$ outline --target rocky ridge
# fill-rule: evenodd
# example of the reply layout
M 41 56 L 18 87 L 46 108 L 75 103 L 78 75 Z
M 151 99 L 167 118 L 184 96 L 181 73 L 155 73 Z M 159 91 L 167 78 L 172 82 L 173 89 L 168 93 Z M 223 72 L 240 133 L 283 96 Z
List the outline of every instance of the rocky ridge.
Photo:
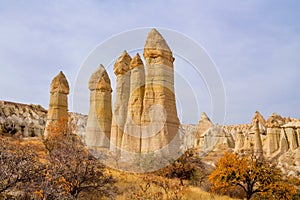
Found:
M 19 137 L 43 137 L 47 119 L 47 110 L 42 107 L 43 106 L 38 105 L 17 103 L 13 102 L 5 101 L 0 101 L 0 134 L 4 134 L 13 135 Z M 69 122 L 74 125 L 76 133 L 82 137 L 84 136 L 86 126 L 87 116 L 82 114 L 70 112 L 68 114 L 69 118 Z

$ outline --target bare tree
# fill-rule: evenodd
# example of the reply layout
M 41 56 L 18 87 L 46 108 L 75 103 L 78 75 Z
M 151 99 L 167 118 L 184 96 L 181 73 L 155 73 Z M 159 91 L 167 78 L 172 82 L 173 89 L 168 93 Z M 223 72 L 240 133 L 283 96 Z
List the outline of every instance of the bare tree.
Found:
M 26 190 L 25 185 L 30 185 L 34 177 L 38 176 L 43 169 L 44 165 L 39 162 L 37 158 L 37 154 L 34 152 L 34 148 L 30 145 L 26 144 L 21 145 L 19 141 L 12 141 L 11 138 L 6 138 L 0 137 L 0 195 L 5 196 L 9 191 L 22 189 L 24 191 Z
M 73 130 L 60 130 L 58 127 L 58 132 L 52 129 L 52 135 L 44 141 L 46 147 L 49 152 L 49 159 L 51 166 L 48 171 L 48 183 L 52 184 L 58 193 L 65 193 L 71 195 L 74 199 L 86 195 L 93 194 L 99 197 L 104 197 L 113 198 L 116 193 L 117 189 L 114 185 L 115 181 L 112 176 L 107 174 L 105 171 L 105 166 L 92 156 L 84 146 L 78 136 L 70 132 Z M 50 195 L 53 191 L 48 191 Z

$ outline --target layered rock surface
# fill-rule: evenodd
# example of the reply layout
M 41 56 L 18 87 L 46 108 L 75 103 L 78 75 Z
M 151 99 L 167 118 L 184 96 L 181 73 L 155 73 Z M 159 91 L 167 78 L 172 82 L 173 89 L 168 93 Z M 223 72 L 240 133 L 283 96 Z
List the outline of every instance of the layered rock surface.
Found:
M 0 132 L 15 135 L 26 137 L 41 136 L 44 132 L 46 121 L 47 111 L 42 107 L 38 105 L 30 105 L 18 103 L 4 101 L 0 101 Z
M 202 138 L 203 140 L 203 135 L 207 130 L 213 126 L 212 122 L 211 121 L 205 112 L 204 111 L 201 115 L 198 125 L 197 130 L 195 143 L 194 141 L 194 147 L 199 149 L 200 147 L 201 149 L 200 144 Z
M 46 129 L 44 134 L 46 138 L 50 133 L 49 133 L 48 126 L 51 130 L 52 123 L 54 123 L 58 121 L 59 120 L 67 126 L 68 122 L 68 103 L 69 85 L 67 80 L 65 76 L 61 70 L 58 75 L 52 80 L 50 87 L 50 101 L 47 116 Z
M 133 58 L 130 63 L 129 69 L 131 74 L 130 79 L 130 95 L 128 105 L 128 109 L 126 123 L 124 129 L 124 134 L 122 140 L 122 145 L 121 147 L 123 151 L 135 152 L 136 153 L 141 152 L 141 146 L 142 128 L 141 117 L 143 110 L 143 103 L 145 87 L 145 71 L 143 62 L 138 53 Z
M 233 149 L 235 145 L 234 139 L 233 139 L 232 135 L 224 130 L 222 126 L 218 125 L 214 125 L 214 126 L 210 128 L 205 132 L 202 134 L 203 138 L 201 141 L 200 147 L 202 152 L 207 153 L 213 150 L 220 148 L 224 148 Z
M 141 120 L 142 124 L 145 128 L 142 132 L 142 143 L 141 152 L 153 152 L 161 149 L 169 144 L 177 134 L 179 129 L 179 120 L 177 114 L 174 87 L 174 71 L 173 64 L 174 60 L 172 52 L 164 39 L 156 29 L 152 29 L 148 35 L 147 38 L 143 53 L 146 64 L 146 70 L 145 91 L 143 103 L 143 111 Z M 166 151 L 174 151 L 172 149 L 166 149 Z M 168 148 L 172 148 L 174 147 L 168 146 Z
M 112 103 L 111 96 L 112 90 L 109 77 L 103 65 L 100 65 L 96 71 L 92 74 L 89 81 L 90 99 L 90 108 L 88 117 L 85 137 L 85 141 L 86 145 L 90 148 L 99 148 L 103 147 L 105 148 L 109 148 L 110 141 L 110 137 L 112 118 Z
M 13 102 L 4 101 L 0 101 L 0 134 L 14 135 L 18 137 L 41 137 L 44 132 L 47 119 L 47 113 L 48 111 L 39 105 L 17 103 Z M 82 138 L 84 137 L 86 126 L 87 116 L 79 113 L 69 112 L 68 115 L 70 125 L 74 127 L 74 132 Z
M 110 150 L 119 154 L 121 149 L 122 144 L 122 140 L 124 132 L 125 123 L 127 118 L 128 104 L 130 93 L 130 72 L 129 70 L 130 66 L 131 58 L 125 50 L 117 60 L 114 65 L 114 72 L 116 76 L 116 91 L 115 89 L 116 99 L 114 105 L 113 115 L 111 128 L 110 145 Z

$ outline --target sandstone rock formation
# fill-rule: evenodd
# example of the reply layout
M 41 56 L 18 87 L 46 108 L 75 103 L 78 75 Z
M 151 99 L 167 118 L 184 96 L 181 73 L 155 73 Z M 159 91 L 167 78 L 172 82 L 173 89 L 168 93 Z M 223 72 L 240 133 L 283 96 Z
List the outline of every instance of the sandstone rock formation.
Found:
M 0 133 L 14 135 L 22 137 L 26 137 L 41 136 L 44 132 L 44 127 L 45 129 L 47 111 L 43 107 L 39 105 L 35 105 L 31 104 L 31 105 L 24 104 L 5 101 L 0 101 Z
M 195 144 L 197 140 L 196 136 L 198 129 L 198 125 L 190 124 L 181 124 L 179 130 L 180 128 L 179 133 L 181 142 L 180 147 L 181 151 L 183 152 L 187 150 L 195 147 Z M 199 142 L 200 144 L 200 141 Z
M 198 125 L 197 130 L 195 141 L 194 147 L 198 149 L 200 148 L 200 141 L 202 137 L 203 139 L 203 133 L 207 131 L 207 130 L 213 126 L 212 122 L 211 121 L 205 112 L 204 111 L 201 115 Z
M 179 120 L 177 116 L 174 87 L 174 73 L 173 64 L 174 60 L 173 55 L 168 45 L 162 36 L 156 29 L 152 29 L 148 35 L 144 49 L 144 53 L 143 53 L 146 64 L 146 70 L 145 91 L 143 103 L 143 111 L 141 121 L 143 126 L 145 127 L 142 131 L 142 143 L 141 152 L 153 152 L 161 149 L 171 142 L 177 134 L 179 129 Z M 167 151 L 176 151 L 176 150 L 168 149 Z M 168 146 L 168 148 L 172 148 L 174 147 Z
M 124 127 L 127 119 L 128 104 L 130 93 L 130 72 L 129 68 L 130 66 L 131 58 L 125 50 L 117 60 L 114 65 L 114 72 L 117 78 L 116 81 L 116 99 L 114 104 L 114 108 L 111 128 L 110 145 L 110 150 L 118 154 L 121 148 L 122 144 L 122 139 L 124 131 Z
M 274 113 L 270 116 L 269 116 L 265 125 L 269 128 L 276 128 L 281 126 L 285 124 L 285 119 L 276 113 Z
M 46 137 L 50 134 L 51 134 L 48 129 L 49 127 L 51 130 L 51 124 L 60 120 L 67 126 L 68 122 L 68 103 L 69 85 L 67 80 L 65 76 L 61 70 L 60 73 L 52 80 L 50 88 L 50 100 L 47 117 L 47 122 L 46 129 L 44 135 Z
M 252 119 L 251 125 L 252 123 L 253 125 L 257 122 L 255 121 L 258 120 L 258 122 L 264 126 L 265 126 L 266 122 L 266 121 L 262 115 L 261 115 L 259 111 L 256 111 L 253 118 Z
M 279 115 L 275 113 L 273 113 L 267 120 L 266 125 L 265 123 L 267 130 L 267 136 L 264 147 L 264 151 L 265 151 L 267 156 L 269 157 L 279 149 L 280 145 L 281 126 L 284 124 L 284 119 Z
M 288 145 L 291 150 L 294 150 L 298 148 L 300 144 L 299 144 L 300 142 L 298 137 L 300 136 L 297 137 L 297 129 L 299 129 L 300 127 L 300 123 L 290 122 L 286 124 L 281 127 L 284 128 L 287 138 L 288 142 Z
M 0 134 L 13 135 L 19 137 L 39 137 L 43 135 L 45 128 L 47 117 L 47 111 L 42 106 L 38 105 L 17 103 L 16 102 L 0 101 Z M 84 136 L 86 127 L 87 116 L 79 113 L 69 112 L 69 120 L 68 120 L 70 124 L 73 128 L 74 133 L 78 134 L 84 140 Z
M 203 135 L 203 140 L 201 140 L 201 151 L 205 152 L 206 153 L 214 149 L 221 148 L 231 148 L 231 149 L 235 147 L 235 143 L 233 138 L 231 134 L 226 132 L 220 125 L 215 125 L 207 130 Z
M 244 146 L 245 138 L 245 137 L 242 131 L 240 130 L 238 130 L 235 137 L 235 147 L 234 152 L 238 152 L 237 153 L 241 151 Z
M 68 115 L 69 115 L 68 120 L 71 127 L 72 125 L 73 129 L 73 133 L 76 134 L 81 138 L 84 143 L 85 139 L 86 128 L 88 116 L 83 114 L 73 112 L 69 112 Z
M 90 108 L 87 123 L 85 138 L 85 142 L 88 147 L 95 149 L 103 147 L 105 148 L 109 148 L 111 127 L 112 117 L 112 107 L 111 96 L 112 90 L 109 77 L 103 65 L 100 65 L 96 71 L 92 74 L 89 81 L 90 97 Z
M 252 129 L 250 129 L 250 133 L 251 132 L 255 134 L 256 128 L 256 120 L 258 124 L 258 129 L 260 133 L 261 134 L 265 134 L 266 132 L 266 127 L 265 129 L 266 123 L 266 122 L 263 116 L 257 111 L 256 111 L 253 118 L 251 123 L 252 127 Z
M 254 155 L 257 159 L 262 160 L 263 158 L 263 153 L 262 140 L 261 140 L 259 124 L 260 123 L 259 120 L 255 120 L 254 131 L 255 131 L 254 136 L 254 145 L 253 149 L 254 151 Z
M 128 105 L 127 119 L 124 130 L 125 129 L 122 140 L 122 150 L 137 153 L 141 152 L 141 146 L 142 128 L 141 117 L 143 110 L 143 103 L 145 87 L 145 71 L 143 62 L 141 59 L 139 54 L 137 53 L 135 57 L 131 60 L 129 68 L 131 73 L 130 82 L 130 95 Z

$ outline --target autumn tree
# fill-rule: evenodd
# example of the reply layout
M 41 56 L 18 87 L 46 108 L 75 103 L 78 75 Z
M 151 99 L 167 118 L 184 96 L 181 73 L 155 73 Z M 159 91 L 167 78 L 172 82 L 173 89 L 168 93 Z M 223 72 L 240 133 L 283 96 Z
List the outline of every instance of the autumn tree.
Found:
M 247 199 L 251 199 L 255 195 L 262 197 L 260 198 L 275 199 L 292 199 L 296 192 L 294 187 L 285 183 L 281 174 L 281 171 L 269 162 L 256 160 L 252 158 L 240 157 L 238 155 L 230 153 L 225 153 L 224 157 L 220 158 L 217 163 L 215 171 L 210 175 L 209 179 L 213 185 L 212 189 L 221 193 L 225 194 L 239 187 L 243 190 Z
M 172 162 L 167 166 L 155 172 L 155 174 L 169 178 L 178 178 L 180 181 L 181 185 L 183 185 L 183 180 L 186 180 L 197 179 L 197 181 L 201 181 L 204 177 L 204 173 L 202 171 L 203 165 L 200 158 L 197 153 L 194 149 L 189 149 L 182 155 L 179 158 Z
M 45 146 L 49 153 L 49 160 L 51 164 L 47 173 L 48 180 L 45 185 L 46 187 L 42 188 L 44 195 L 48 195 L 52 193 L 52 191 L 47 190 L 49 184 L 52 185 L 52 190 L 57 190 L 54 192 L 64 194 L 64 196 L 70 195 L 73 198 L 77 198 L 81 196 L 92 194 L 98 198 L 103 197 L 113 198 L 117 190 L 117 189 L 114 185 L 115 181 L 113 177 L 105 172 L 105 166 L 92 156 L 82 143 L 80 137 L 72 133 L 72 128 L 65 126 L 63 122 L 58 121 L 55 125 L 51 127 L 50 135 L 45 140 Z
M 39 176 L 40 172 L 44 169 L 44 165 L 38 161 L 37 155 L 32 146 L 28 144 L 20 144 L 19 140 L 12 141 L 12 138 L 0 137 L 0 195 L 1 199 L 7 197 L 9 192 L 16 191 L 20 190 L 24 194 L 28 189 L 35 178 Z

